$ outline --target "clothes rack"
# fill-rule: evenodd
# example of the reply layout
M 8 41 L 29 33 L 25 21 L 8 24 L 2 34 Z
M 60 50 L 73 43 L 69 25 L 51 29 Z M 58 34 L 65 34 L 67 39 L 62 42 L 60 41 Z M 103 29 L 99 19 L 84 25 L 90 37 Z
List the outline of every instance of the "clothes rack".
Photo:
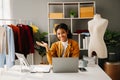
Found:
M 32 25 L 33 24 L 30 20 L 20 19 L 0 19 L 0 25 L 15 24 L 19 24 Z M 32 59 L 31 63 L 33 66 L 34 62 L 34 54 L 31 54 Z
M 5 22 L 15 22 L 16 24 L 20 23 L 19 24 L 23 23 L 28 25 L 32 25 L 33 24 L 30 20 L 20 19 L 0 19 L 0 21 L 3 21 L 0 23 L 5 24 L 7 23 Z

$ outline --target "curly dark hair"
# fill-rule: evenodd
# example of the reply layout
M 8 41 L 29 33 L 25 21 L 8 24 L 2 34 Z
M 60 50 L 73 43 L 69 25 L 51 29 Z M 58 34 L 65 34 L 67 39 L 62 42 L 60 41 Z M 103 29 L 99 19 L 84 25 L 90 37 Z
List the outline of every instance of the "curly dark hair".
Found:
M 68 27 L 65 23 L 61 23 L 55 27 L 55 31 L 56 33 L 58 29 L 64 29 L 67 33 L 68 31 L 67 38 L 70 39 L 72 38 L 72 34 Z

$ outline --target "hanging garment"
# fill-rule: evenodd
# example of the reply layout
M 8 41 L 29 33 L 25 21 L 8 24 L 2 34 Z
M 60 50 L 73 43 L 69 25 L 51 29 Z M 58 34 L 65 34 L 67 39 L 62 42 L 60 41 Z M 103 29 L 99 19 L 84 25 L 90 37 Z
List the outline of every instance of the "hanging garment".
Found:
M 0 67 L 4 67 L 5 61 L 6 48 L 6 29 L 0 26 Z
M 6 53 L 6 63 L 7 67 L 12 67 L 14 65 L 15 61 L 15 52 L 14 39 L 13 32 L 12 28 L 11 28 L 7 25 L 2 26 L 6 29 L 6 41 L 7 47 L 8 51 L 7 49 L 8 53 Z
M 5 28 L 1 27 L 0 28 L 0 53 L 1 53 L 4 51 L 2 50 L 6 48 L 6 32 Z
M 8 26 L 11 27 L 13 31 L 14 35 L 14 39 L 15 47 L 15 52 L 20 53 L 21 53 L 22 49 L 21 51 L 21 46 L 20 33 L 19 27 L 16 26 L 12 24 Z
M 22 25 L 23 29 L 26 31 L 27 36 L 25 38 L 29 39 L 27 40 L 29 48 L 29 53 L 34 53 L 34 45 L 33 36 L 32 38 L 33 32 L 31 35 L 31 30 L 32 28 L 30 26 L 26 25 Z
M 33 31 L 32 26 L 31 28 L 28 24 L 27 26 L 29 29 L 29 33 L 28 31 L 29 35 L 29 41 L 30 49 L 30 53 L 34 53 L 34 40 L 33 35 Z
M 31 28 L 27 25 L 22 24 L 18 24 L 17 27 L 19 27 L 20 31 L 21 45 L 23 46 L 21 47 L 22 51 L 21 53 L 25 55 L 25 57 L 30 53 L 34 53 L 34 45 L 33 41 L 34 43 L 33 39 L 32 35 L 33 37 L 33 32 L 31 32 L 32 28 Z

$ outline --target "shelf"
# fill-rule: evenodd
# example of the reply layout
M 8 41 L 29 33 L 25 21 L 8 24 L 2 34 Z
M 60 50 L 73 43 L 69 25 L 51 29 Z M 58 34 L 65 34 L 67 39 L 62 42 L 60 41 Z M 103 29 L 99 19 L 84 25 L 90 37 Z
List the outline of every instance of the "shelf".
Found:
M 55 20 L 64 19 L 93 19 L 93 17 L 88 17 L 84 18 L 57 18 L 59 19 L 53 18 L 47 18 L 53 20 L 57 19 Z
M 63 23 L 67 24 L 70 29 L 72 34 L 73 34 L 73 39 L 77 41 L 79 44 L 80 50 L 87 50 L 86 46 L 84 49 L 83 44 L 83 38 L 80 33 L 75 33 L 80 30 L 81 30 L 85 31 L 83 30 L 88 30 L 87 24 L 89 20 L 90 20 L 94 17 L 92 16 L 96 13 L 95 9 L 96 11 L 95 5 L 95 1 L 83 1 L 79 2 L 49 2 L 48 5 L 48 15 L 50 14 L 51 13 L 61 13 L 62 15 L 63 16 L 59 15 L 56 17 L 54 16 L 51 18 L 48 16 L 48 31 L 49 32 L 48 35 L 48 43 L 50 47 L 51 43 L 52 42 L 57 41 L 55 33 L 53 33 L 54 31 L 55 26 L 53 25 Z M 75 12 L 75 13 L 74 17 L 71 17 L 70 14 L 71 11 Z M 82 15 L 85 14 L 87 15 Z M 81 10 L 82 8 L 82 12 Z

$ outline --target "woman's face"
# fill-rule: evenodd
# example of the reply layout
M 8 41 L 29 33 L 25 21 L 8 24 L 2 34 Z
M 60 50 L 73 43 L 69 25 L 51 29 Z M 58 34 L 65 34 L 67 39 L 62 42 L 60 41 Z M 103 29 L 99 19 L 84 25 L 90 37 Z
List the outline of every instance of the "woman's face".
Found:
M 63 29 L 58 29 L 56 33 L 57 37 L 59 40 L 64 42 L 67 41 L 67 32 Z

